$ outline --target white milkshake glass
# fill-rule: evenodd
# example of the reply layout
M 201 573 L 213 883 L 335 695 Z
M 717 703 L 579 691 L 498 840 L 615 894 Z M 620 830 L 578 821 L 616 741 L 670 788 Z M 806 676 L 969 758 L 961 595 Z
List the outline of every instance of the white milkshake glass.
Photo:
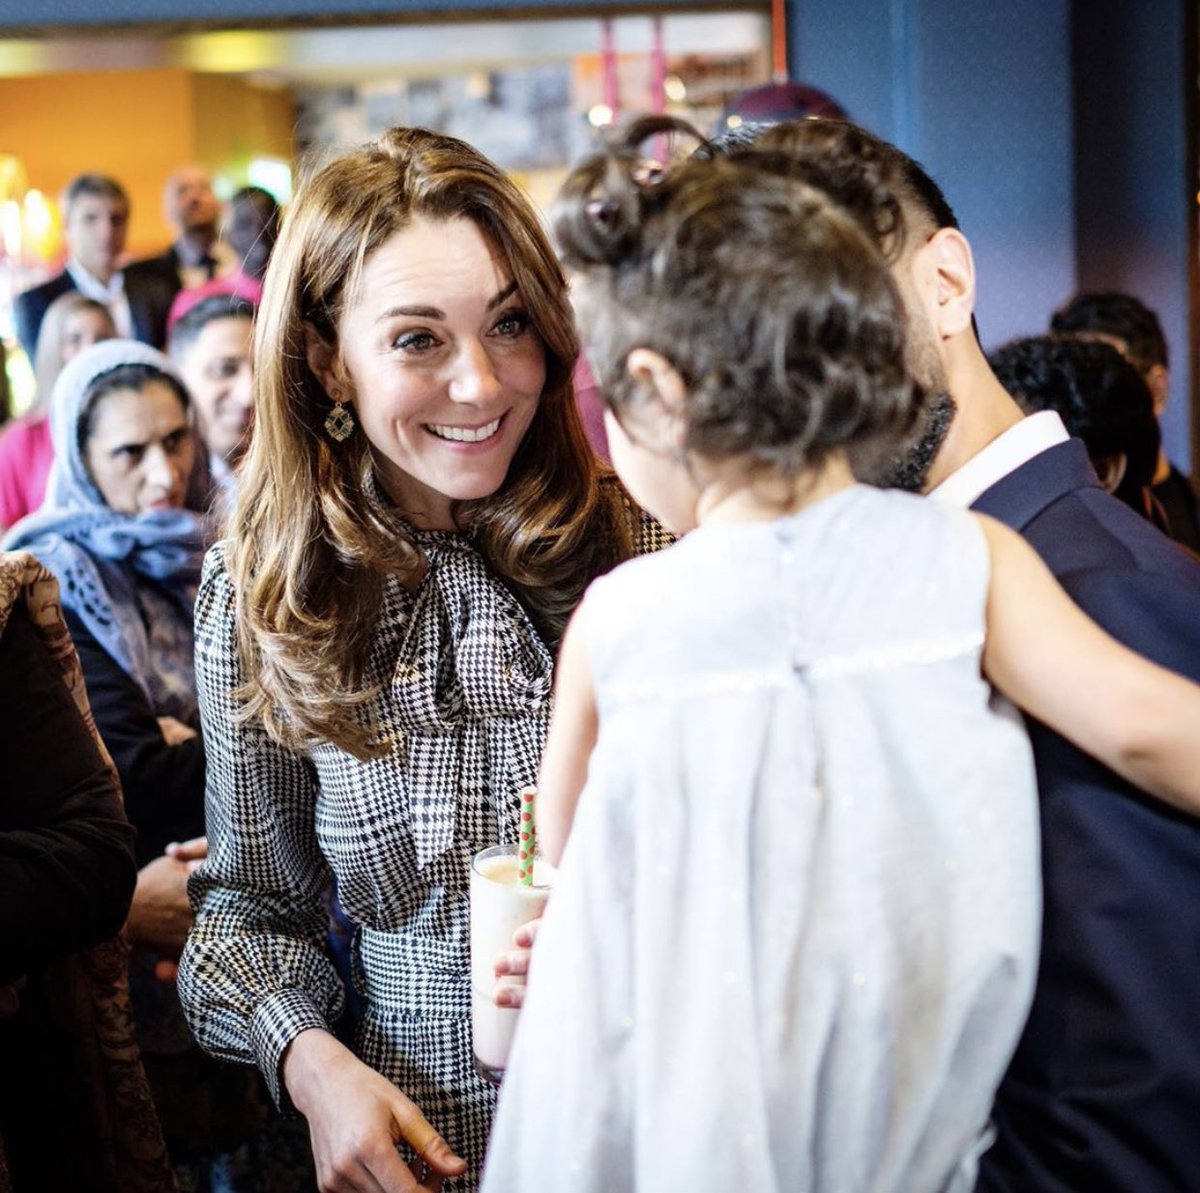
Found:
M 505 1069 L 519 1013 L 518 1009 L 496 1006 L 493 996 L 497 985 L 519 985 L 523 979 L 509 976 L 497 980 L 493 967 L 498 958 L 513 947 L 513 934 L 523 925 L 543 914 L 555 876 L 555 867 L 539 858 L 534 861 L 534 884 L 522 887 L 518 877 L 518 853 L 516 845 L 496 845 L 480 851 L 472 859 L 470 877 L 470 936 L 472 1027 L 475 1068 L 484 1079 L 499 1084 Z

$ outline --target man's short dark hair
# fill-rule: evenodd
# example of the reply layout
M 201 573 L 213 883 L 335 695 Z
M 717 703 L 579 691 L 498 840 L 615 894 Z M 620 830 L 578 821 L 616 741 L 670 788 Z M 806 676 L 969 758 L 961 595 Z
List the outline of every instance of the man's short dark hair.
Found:
M 1155 364 L 1167 368 L 1169 364 L 1168 347 L 1159 320 L 1154 312 L 1133 295 L 1111 291 L 1107 292 L 1080 292 L 1052 315 L 1050 331 L 1061 334 L 1091 333 L 1110 336 L 1121 341 L 1130 360 L 1141 373 L 1146 374 Z
M 1127 462 L 1126 479 L 1138 489 L 1150 485 L 1158 460 L 1160 437 L 1151 394 L 1137 368 L 1109 343 L 1072 336 L 1045 335 L 1014 340 L 989 353 L 989 362 L 998 379 L 1027 413 L 1048 409 L 1057 410 L 1070 434 L 1083 440 L 1091 457 L 1096 458 L 1125 454 Z
M 69 215 L 71 208 L 78 199 L 85 196 L 103 197 L 121 202 L 128 211 L 130 205 L 128 196 L 121 184 L 111 177 L 97 173 L 83 173 L 73 178 L 67 185 L 63 193 L 61 205 L 65 214 Z
M 172 324 L 168 336 L 168 352 L 176 361 L 185 355 L 208 324 L 220 319 L 243 318 L 253 322 L 256 312 L 254 304 L 239 296 L 226 293 L 211 295 L 198 302 Z
M 852 214 L 871 232 L 889 260 L 895 261 L 902 252 L 907 232 L 959 227 L 958 219 L 941 189 L 920 164 L 899 149 L 850 121 L 812 118 L 763 126 L 751 146 L 735 145 L 724 149 L 727 157 L 752 152 L 762 168 L 789 175 L 820 190 Z

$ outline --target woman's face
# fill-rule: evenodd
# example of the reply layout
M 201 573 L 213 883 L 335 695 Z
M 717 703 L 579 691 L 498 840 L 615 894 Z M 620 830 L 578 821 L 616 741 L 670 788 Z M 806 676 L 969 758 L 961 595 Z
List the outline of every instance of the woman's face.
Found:
M 353 402 L 354 415 L 373 448 L 383 486 L 400 511 L 422 527 L 452 530 L 451 501 L 484 498 L 499 489 L 536 411 L 546 376 L 544 348 L 505 265 L 472 221 L 461 219 L 435 222 L 418 218 L 379 247 L 365 263 L 360 286 L 338 322 L 340 361 L 319 372 L 327 390 Z
M 136 515 L 153 509 L 182 508 L 195 456 L 195 445 L 182 402 L 168 383 L 150 380 L 139 389 L 117 389 L 101 397 L 92 413 L 90 434 L 84 448 L 84 458 L 91 476 L 106 504 L 117 513 Z
M 60 364 L 64 365 L 82 350 L 104 340 L 115 338 L 116 332 L 111 317 L 95 308 L 81 307 L 68 312 L 63 319 L 60 342 Z

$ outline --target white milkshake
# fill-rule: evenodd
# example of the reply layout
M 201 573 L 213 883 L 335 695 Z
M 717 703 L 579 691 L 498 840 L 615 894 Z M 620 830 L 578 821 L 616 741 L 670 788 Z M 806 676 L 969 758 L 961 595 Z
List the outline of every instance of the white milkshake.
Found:
M 513 935 L 522 925 L 540 916 L 550 895 L 556 869 L 549 863 L 537 858 L 534 865 L 534 886 L 519 885 L 517 846 L 497 845 L 477 853 L 472 860 L 470 879 L 470 937 L 473 1046 L 477 1070 L 485 1079 L 499 1083 L 505 1068 L 519 1012 L 515 1009 L 496 1006 L 492 999 L 497 985 L 518 985 L 522 979 L 507 976 L 497 981 L 493 967 L 499 956 L 513 948 Z

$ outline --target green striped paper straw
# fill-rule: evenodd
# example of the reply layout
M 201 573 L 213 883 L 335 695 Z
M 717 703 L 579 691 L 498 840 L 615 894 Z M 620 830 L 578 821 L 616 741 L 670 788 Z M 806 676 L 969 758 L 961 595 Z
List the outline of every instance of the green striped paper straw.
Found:
M 529 786 L 520 790 L 520 811 L 518 853 L 518 877 L 520 886 L 532 887 L 534 878 L 534 860 L 536 849 L 536 836 L 534 820 L 534 800 L 537 788 Z

